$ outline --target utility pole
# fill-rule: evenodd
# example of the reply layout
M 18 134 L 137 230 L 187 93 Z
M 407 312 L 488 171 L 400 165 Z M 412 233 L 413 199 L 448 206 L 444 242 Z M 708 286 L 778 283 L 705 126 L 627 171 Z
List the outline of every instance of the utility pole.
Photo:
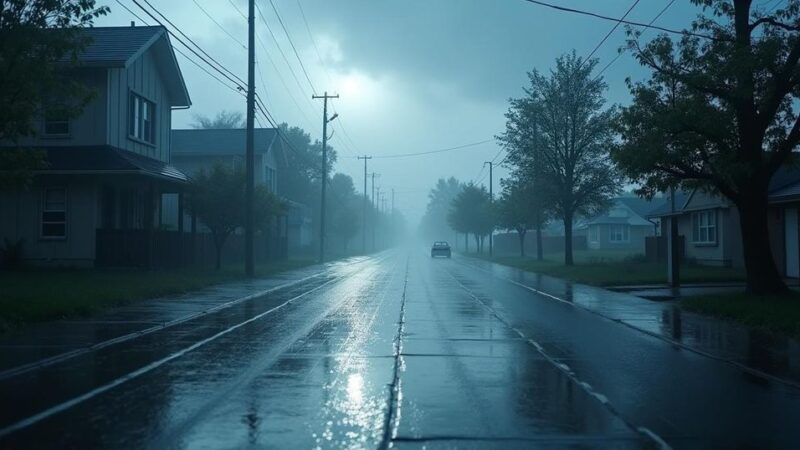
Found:
M 245 209 L 245 268 L 246 276 L 254 277 L 254 162 L 254 139 L 255 89 L 254 72 L 255 64 L 254 55 L 255 45 L 254 38 L 255 34 L 254 25 L 255 21 L 254 0 L 248 0 L 248 86 L 246 102 L 246 147 L 245 164 L 246 168 Z
M 324 262 L 325 256 L 325 236 L 326 198 L 327 170 L 327 124 L 339 116 L 336 114 L 328 120 L 327 113 L 327 109 L 328 99 L 333 98 L 339 98 L 339 94 L 329 96 L 326 90 L 323 96 L 312 95 L 312 99 L 324 99 L 323 116 L 323 130 L 322 153 L 321 188 L 320 228 L 320 239 L 319 262 Z M 250 0 L 251 3 L 255 0 Z
M 364 199 L 363 204 L 362 227 L 362 252 L 366 255 L 366 244 L 367 222 L 367 203 L 368 199 L 367 190 L 367 161 L 373 157 L 365 155 L 361 157 L 357 157 L 357 159 L 364 159 Z
M 376 176 L 380 177 L 380 175 L 375 172 L 371 172 L 372 184 L 372 200 L 371 200 L 373 207 L 372 233 L 372 248 L 374 252 L 376 249 L 376 234 L 377 216 L 375 198 L 375 180 Z
M 488 161 L 484 163 L 484 167 L 488 163 L 490 169 L 489 170 L 489 178 L 490 178 L 489 182 L 490 204 L 491 206 L 493 203 L 493 161 Z M 489 256 L 492 257 L 493 255 L 493 237 L 494 225 L 490 231 L 489 238 Z
M 395 208 L 395 190 L 396 189 L 392 188 L 391 206 L 391 210 L 392 216 L 394 216 Z

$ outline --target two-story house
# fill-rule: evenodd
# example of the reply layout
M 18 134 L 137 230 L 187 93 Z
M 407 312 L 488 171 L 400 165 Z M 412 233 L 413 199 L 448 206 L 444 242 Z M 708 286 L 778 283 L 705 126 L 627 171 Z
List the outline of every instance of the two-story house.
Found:
M 32 263 L 77 266 L 92 266 L 127 258 L 134 263 L 151 255 L 142 253 L 142 244 L 118 239 L 119 232 L 138 233 L 152 246 L 152 231 L 158 227 L 162 194 L 180 192 L 188 178 L 171 164 L 171 110 L 187 108 L 192 104 L 166 29 L 162 27 L 98 27 L 85 29 L 92 41 L 79 57 L 79 67 L 71 72 L 94 91 L 94 97 L 78 117 L 70 119 L 42 113 L 38 136 L 19 142 L 20 147 L 42 149 L 46 154 L 46 167 L 36 172 L 33 186 L 29 190 L 0 194 L 0 239 L 23 240 L 23 260 Z

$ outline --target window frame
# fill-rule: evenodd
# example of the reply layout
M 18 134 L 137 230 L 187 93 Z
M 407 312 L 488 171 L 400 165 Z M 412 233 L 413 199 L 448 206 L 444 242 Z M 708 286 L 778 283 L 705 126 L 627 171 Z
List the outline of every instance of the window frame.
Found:
M 128 119 L 128 138 L 137 142 L 147 145 L 155 147 L 157 136 L 156 130 L 157 126 L 157 103 L 133 90 L 129 90 Z M 151 114 L 149 119 L 145 117 L 140 111 L 142 106 L 149 106 Z M 149 122 L 149 131 L 150 137 L 145 135 L 146 126 Z M 147 113 L 147 107 L 143 111 Z
M 592 224 L 594 225 L 589 225 L 588 230 L 588 241 L 591 243 L 599 243 L 600 229 L 600 225 Z
M 614 244 L 625 243 L 630 243 L 630 225 L 626 224 L 610 224 L 609 229 L 609 242 Z M 616 239 L 616 232 L 621 228 L 621 239 Z
M 696 211 L 692 212 L 691 218 L 692 234 L 692 244 L 700 246 L 713 246 L 718 244 L 719 237 L 717 209 L 708 209 L 706 210 Z M 705 218 L 705 223 L 701 223 L 700 218 Z M 710 238 L 712 229 L 713 231 L 713 239 Z M 703 238 L 703 233 L 706 236 Z
M 41 239 L 50 240 L 67 240 L 68 228 L 67 212 L 68 208 L 67 201 L 67 188 L 63 186 L 46 186 L 42 192 L 42 202 L 39 227 L 39 234 Z M 63 194 L 62 209 L 50 209 L 48 203 L 48 191 L 60 190 Z M 45 233 L 45 225 L 63 225 L 63 234 L 59 235 L 54 235 Z M 48 213 L 59 213 L 63 214 L 63 218 L 59 220 L 46 219 L 45 215 Z
M 71 121 L 68 114 L 64 112 L 65 118 L 62 120 L 48 120 L 48 113 L 52 114 L 54 107 L 50 107 L 46 107 L 42 113 L 42 136 L 48 138 L 65 138 L 71 136 Z M 65 124 L 66 128 L 66 132 L 48 132 L 48 126 L 51 123 Z

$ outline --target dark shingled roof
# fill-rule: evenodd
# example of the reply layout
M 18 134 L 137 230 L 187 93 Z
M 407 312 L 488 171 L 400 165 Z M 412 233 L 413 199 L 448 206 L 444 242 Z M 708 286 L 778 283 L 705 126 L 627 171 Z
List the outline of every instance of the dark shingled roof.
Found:
M 157 39 L 167 31 L 161 26 L 138 26 L 134 27 L 88 27 L 83 30 L 93 40 L 79 56 L 79 60 L 82 65 L 102 67 L 123 67 L 130 60 L 144 50 Z
M 671 215 L 671 195 L 665 195 L 660 205 L 649 212 L 645 217 L 659 217 Z M 690 192 L 680 191 L 675 191 L 675 212 L 678 213 L 683 209 L 690 195 Z
M 246 129 L 181 129 L 172 131 L 171 151 L 173 156 L 179 156 L 183 154 L 200 154 L 215 155 L 244 154 L 246 142 Z M 254 150 L 256 154 L 267 152 L 274 143 L 278 141 L 278 130 L 273 128 L 256 128 L 254 132 Z
M 111 146 L 65 146 L 63 147 L 46 147 L 41 149 L 47 152 L 47 167 L 40 171 L 45 174 L 49 172 L 68 173 L 72 172 L 76 174 L 87 173 L 132 173 L 166 179 L 178 182 L 184 182 L 188 180 L 187 176 L 173 166 L 165 162 Z

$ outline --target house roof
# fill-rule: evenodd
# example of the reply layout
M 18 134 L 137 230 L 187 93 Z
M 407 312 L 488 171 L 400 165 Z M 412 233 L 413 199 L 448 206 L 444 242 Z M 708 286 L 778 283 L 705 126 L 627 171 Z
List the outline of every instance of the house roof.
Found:
M 615 205 L 604 213 L 596 216 L 587 221 L 586 225 L 597 224 L 625 224 L 637 226 L 652 226 L 652 223 L 645 219 L 646 215 L 658 205 L 660 205 L 661 199 L 648 200 L 636 197 L 621 197 L 613 199 Z M 611 209 L 623 207 L 629 210 L 634 214 L 624 217 L 611 216 Z
M 663 197 L 663 201 L 646 215 L 647 218 L 669 216 L 673 214 L 672 207 L 672 198 L 670 194 Z M 691 197 L 691 193 L 686 191 L 675 191 L 675 209 L 674 213 L 680 214 L 683 209 Z
M 46 147 L 40 148 L 46 152 L 47 167 L 37 172 L 53 174 L 88 174 L 92 173 L 101 174 L 136 174 L 155 177 L 177 182 L 184 182 L 188 180 L 187 176 L 173 166 L 165 162 L 111 146 L 105 145 L 101 146 L 72 146 Z
M 78 56 L 79 64 L 84 67 L 127 68 L 138 58 L 148 50 L 152 48 L 155 55 L 159 60 L 159 67 L 162 71 L 162 75 L 172 98 L 172 107 L 187 107 L 192 104 L 179 66 L 172 47 L 167 30 L 161 26 L 128 26 L 126 27 L 88 27 L 83 30 L 92 40 Z
M 769 202 L 776 203 L 800 200 L 800 167 L 796 166 L 783 166 L 775 173 L 770 181 L 769 190 Z M 676 204 L 674 214 L 680 214 L 694 210 L 711 208 L 716 207 L 727 207 L 729 204 L 724 198 L 718 195 L 706 199 L 706 203 L 692 206 L 692 198 L 698 195 L 697 190 L 690 192 L 685 191 L 676 193 Z M 672 215 L 669 196 L 666 196 L 664 204 L 649 213 L 647 217 L 659 217 Z
M 173 156 L 190 155 L 244 155 L 246 140 L 246 129 L 180 129 L 172 131 L 171 151 Z M 271 148 L 280 152 L 280 145 L 275 144 L 279 142 L 278 135 L 278 130 L 273 128 L 256 128 L 254 132 L 254 153 L 259 154 L 267 153 Z

